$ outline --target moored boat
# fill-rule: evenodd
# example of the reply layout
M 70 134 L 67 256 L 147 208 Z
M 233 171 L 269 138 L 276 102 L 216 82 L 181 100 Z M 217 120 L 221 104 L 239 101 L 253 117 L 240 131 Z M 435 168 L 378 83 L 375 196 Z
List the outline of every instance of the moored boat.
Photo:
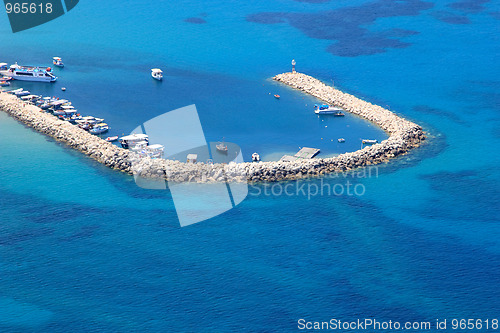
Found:
M 379 141 L 375 139 L 363 139 L 362 142 L 364 144 L 375 144 Z
M 109 130 L 109 126 L 105 123 L 100 123 L 95 125 L 88 131 L 92 134 L 101 134 L 106 132 Z
M 317 114 L 321 115 L 326 114 L 333 114 L 337 116 L 341 116 L 345 115 L 340 111 L 343 111 L 343 109 L 338 107 L 332 106 L 325 104 L 321 105 L 315 104 L 314 108 L 314 112 Z
M 146 141 L 144 142 L 149 143 L 149 136 L 145 134 L 133 134 L 119 138 L 120 143 L 123 148 L 128 148 L 134 146 L 139 142 Z
M 53 57 L 53 63 L 54 65 L 62 68 L 63 66 L 64 68 L 64 63 L 63 63 L 61 58 L 59 57 Z
M 216 149 L 221 152 L 223 153 L 227 153 L 228 152 L 228 148 L 224 141 L 224 137 L 223 140 L 223 141 L 218 143 L 216 146 Z
M 49 82 L 53 82 L 57 80 L 57 77 L 52 74 L 50 67 L 26 66 L 21 66 L 16 63 L 12 65 L 7 69 L 6 67 L 7 63 L 0 63 L 0 74 L 6 76 L 19 80 L 26 81 Z
M 338 141 L 340 143 L 344 143 L 345 141 L 345 139 L 343 138 L 339 138 Z
M 40 99 L 41 97 L 42 96 L 34 95 L 29 95 L 21 97 L 21 100 L 26 101 L 24 102 L 34 103 Z
M 20 90 L 22 91 L 18 91 L 13 94 L 17 96 L 17 97 L 21 97 L 30 95 L 31 94 L 30 91 L 24 90 Z
M 151 69 L 151 74 L 154 79 L 161 81 L 163 77 L 163 73 L 161 69 L 155 68 L 153 69 Z
M 117 141 L 119 137 L 117 136 L 110 136 L 112 137 L 107 137 L 105 140 L 109 142 L 113 142 Z
M 276 94 L 273 96 L 277 99 L 280 99 L 280 95 Z
M 152 158 L 163 158 L 164 150 L 164 146 L 160 144 L 154 144 L 146 147 L 145 151 L 146 155 L 147 155 Z
M 15 89 L 6 91 L 5 92 L 9 94 L 13 94 L 14 95 L 15 93 L 23 91 L 23 88 L 17 88 L 19 89 Z

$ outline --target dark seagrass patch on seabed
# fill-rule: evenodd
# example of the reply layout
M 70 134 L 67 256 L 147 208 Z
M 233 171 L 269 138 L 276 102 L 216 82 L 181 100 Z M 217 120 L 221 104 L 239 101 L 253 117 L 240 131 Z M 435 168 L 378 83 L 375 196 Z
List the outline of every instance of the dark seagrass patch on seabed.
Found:
M 247 21 L 256 23 L 269 24 L 286 23 L 299 30 L 311 38 L 329 40 L 335 43 L 328 46 L 327 51 L 335 55 L 351 57 L 381 53 L 385 52 L 390 48 L 404 48 L 412 45 L 399 39 L 419 32 L 395 28 L 384 31 L 370 31 L 367 27 L 374 24 L 378 18 L 405 16 L 417 16 L 422 11 L 432 8 L 434 3 L 418 0 L 405 0 L 396 2 L 385 0 L 380 0 L 357 6 L 345 7 L 328 11 L 323 11 L 312 13 L 264 12 L 252 14 L 246 17 Z
M 432 16 L 438 20 L 444 22 L 444 23 L 460 25 L 458 24 L 469 24 L 470 22 L 469 18 L 466 16 L 455 14 L 451 12 L 447 11 L 437 11 L 432 13 Z
M 490 0 L 462 0 L 447 5 L 447 7 L 465 12 L 472 13 L 477 13 L 482 11 L 486 9 L 483 5 L 490 2 Z
M 438 194 L 427 204 L 423 206 L 421 210 L 421 214 L 428 217 L 453 220 L 468 220 L 476 222 L 490 223 L 496 223 L 496 217 L 500 215 L 500 207 L 498 203 L 500 199 L 500 194 L 498 191 L 500 184 L 496 181 L 487 177 L 490 171 L 486 170 L 464 170 L 453 172 L 443 171 L 420 176 L 421 179 L 426 180 L 433 191 Z
M 195 24 L 204 24 L 208 22 L 205 19 L 196 17 L 189 17 L 184 20 L 184 22 Z

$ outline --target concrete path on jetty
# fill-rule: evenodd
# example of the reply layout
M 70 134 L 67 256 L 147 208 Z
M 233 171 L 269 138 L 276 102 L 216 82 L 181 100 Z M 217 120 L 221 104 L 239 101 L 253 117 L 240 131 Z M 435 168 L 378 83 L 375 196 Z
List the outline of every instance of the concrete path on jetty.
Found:
M 312 95 L 328 103 L 341 107 L 347 111 L 367 119 L 380 127 L 389 134 L 389 138 L 381 142 L 350 153 L 346 153 L 330 158 L 299 159 L 287 162 L 281 161 L 274 162 L 214 164 L 198 163 L 194 164 L 176 161 L 143 157 L 135 153 L 112 144 L 48 113 L 35 106 L 26 104 L 14 96 L 4 92 L 0 93 L 0 109 L 30 127 L 57 140 L 111 168 L 139 177 L 164 180 L 174 183 L 183 182 L 205 183 L 220 182 L 250 182 L 290 180 L 318 176 L 328 173 L 345 171 L 369 165 L 387 162 L 392 158 L 406 153 L 411 149 L 420 145 L 425 138 L 425 134 L 420 126 L 398 116 L 390 111 L 367 102 L 329 86 L 314 78 L 300 73 L 285 73 L 276 76 L 272 79 Z

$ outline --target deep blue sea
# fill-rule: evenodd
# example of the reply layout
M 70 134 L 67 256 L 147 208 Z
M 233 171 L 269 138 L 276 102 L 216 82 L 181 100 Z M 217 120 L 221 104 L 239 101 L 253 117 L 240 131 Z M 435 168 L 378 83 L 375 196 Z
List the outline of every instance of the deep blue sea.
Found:
M 313 195 L 297 191 L 288 196 L 267 184 L 250 187 L 250 195 L 237 207 L 207 221 L 181 228 L 169 191 L 141 190 L 130 176 L 117 173 L 0 113 L 0 332 L 295 332 L 300 318 L 310 321 L 373 319 L 392 322 L 448 320 L 448 332 L 453 319 L 500 319 L 500 180 L 498 148 L 500 144 L 500 41 L 500 2 L 491 0 L 373 0 L 175 1 L 108 1 L 82 1 L 66 15 L 39 27 L 13 34 L 5 14 L 0 22 L 1 62 L 50 66 L 53 55 L 62 57 L 67 67 L 53 70 L 60 79 L 54 84 L 14 83 L 35 93 L 69 98 L 81 113 L 104 117 L 111 127 L 110 135 L 128 133 L 142 122 L 176 108 L 196 104 L 207 140 L 216 141 L 222 137 L 241 146 L 246 161 L 255 150 L 267 161 L 306 146 L 321 148 L 321 157 L 358 149 L 361 137 L 383 140 L 387 136 L 375 126 L 349 114 L 344 118 L 318 118 L 311 109 L 316 99 L 271 81 L 272 75 L 291 70 L 291 59 L 297 60 L 297 70 L 309 74 L 352 94 L 388 108 L 422 125 L 429 136 L 425 145 L 364 176 L 355 174 L 289 183 L 296 189 L 352 184 L 363 190 L 353 195 Z M 166 72 L 163 82 L 152 81 L 149 70 L 158 66 Z

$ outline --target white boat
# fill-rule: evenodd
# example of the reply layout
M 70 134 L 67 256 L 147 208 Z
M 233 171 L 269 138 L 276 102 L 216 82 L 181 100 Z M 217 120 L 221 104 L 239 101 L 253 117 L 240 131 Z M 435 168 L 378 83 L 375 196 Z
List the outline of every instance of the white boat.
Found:
M 139 141 L 135 142 L 130 142 L 128 148 L 131 150 L 140 154 L 146 155 L 146 149 L 149 143 L 147 142 L 149 141 Z
M 90 133 L 95 134 L 99 134 L 107 132 L 109 130 L 109 126 L 105 123 L 101 123 L 94 125 L 89 131 Z
M 10 94 L 15 94 L 15 93 L 23 91 L 23 88 L 20 88 L 12 90 L 4 91 Z
M 160 144 L 152 144 L 154 145 L 147 146 L 145 150 L 146 153 L 149 157 L 154 158 L 163 158 L 164 150 L 164 146 Z
M 344 143 L 345 141 L 345 139 L 343 138 L 339 138 L 338 141 L 340 143 Z
M 163 77 L 163 73 L 161 69 L 155 68 L 153 69 L 151 69 L 151 74 L 154 79 L 161 81 Z
M 117 136 L 113 136 L 111 137 L 107 137 L 105 140 L 109 142 L 113 142 L 118 140 L 119 137 Z
M 81 119 L 76 121 L 77 124 L 86 124 L 93 125 L 105 122 L 103 118 L 96 118 L 92 116 L 84 116 L 86 117 L 81 117 Z
M 16 63 L 12 65 L 6 70 L 6 63 L 0 63 L 0 74 L 10 77 L 14 79 L 26 81 L 49 82 L 53 82 L 57 80 L 57 77 L 52 74 L 50 67 L 24 66 L 20 66 Z
M 0 81 L 0 86 L 2 87 L 6 86 L 10 86 L 10 82 L 8 81 Z
M 51 100 L 53 101 L 49 102 L 49 106 L 54 107 L 59 107 L 68 103 L 69 103 L 69 101 L 64 99 L 57 99 L 55 100 Z
M 34 95 L 29 95 L 21 97 L 21 101 L 22 100 L 26 102 L 30 102 L 33 103 L 40 99 L 41 97 L 42 96 Z
M 228 148 L 226 144 L 224 142 L 224 138 L 223 141 L 218 143 L 216 146 L 216 149 L 219 151 L 223 153 L 227 153 L 228 152 Z
M 18 91 L 13 94 L 17 96 L 17 97 L 21 97 L 30 95 L 30 91 L 24 90 L 20 90 L 22 91 Z
M 315 104 L 314 108 L 314 112 L 321 115 L 324 114 L 330 114 L 341 115 L 339 114 L 345 115 L 342 113 L 343 109 L 338 107 L 327 105 L 321 105 Z
M 119 138 L 119 140 L 123 148 L 128 148 L 134 146 L 139 142 L 144 141 L 147 143 L 149 142 L 149 138 L 148 135 L 144 134 L 133 134 Z
M 53 64 L 56 66 L 60 67 L 64 67 L 64 63 L 63 63 L 61 58 L 59 57 L 53 57 Z
M 252 154 L 252 161 L 256 162 L 260 161 L 260 157 L 258 153 L 257 154 L 256 152 Z
M 73 108 L 75 107 L 71 105 L 63 105 L 59 108 L 67 115 L 72 115 L 77 113 L 77 109 Z
M 375 139 L 371 140 L 373 139 L 365 139 L 361 141 L 363 142 L 361 143 L 366 144 L 375 144 L 379 141 Z

